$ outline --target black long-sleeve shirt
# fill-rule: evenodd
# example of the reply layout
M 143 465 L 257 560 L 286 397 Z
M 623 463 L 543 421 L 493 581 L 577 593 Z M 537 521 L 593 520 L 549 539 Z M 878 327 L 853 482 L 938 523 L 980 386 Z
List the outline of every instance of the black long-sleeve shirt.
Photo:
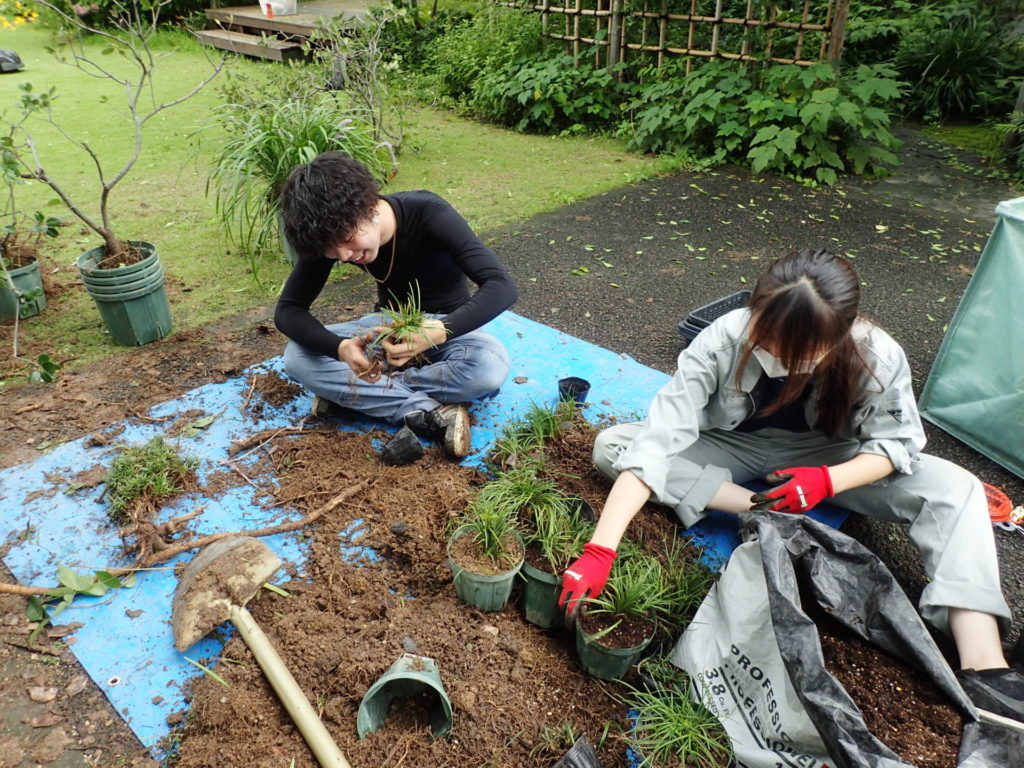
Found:
M 409 300 L 418 289 L 423 311 L 445 315 L 443 321 L 450 339 L 479 328 L 513 304 L 518 296 L 511 276 L 494 254 L 476 235 L 450 204 L 434 193 L 421 190 L 382 196 L 394 212 L 397 223 L 395 239 L 381 244 L 376 260 L 362 268 L 378 279 L 378 308 Z M 331 270 L 338 261 L 321 256 L 298 261 L 285 284 L 276 307 L 275 323 L 280 332 L 305 347 L 335 358 L 342 338 L 327 330 L 308 310 L 324 287 Z M 479 287 L 475 294 L 470 294 L 466 277 Z M 394 244 L 394 263 L 391 267 Z

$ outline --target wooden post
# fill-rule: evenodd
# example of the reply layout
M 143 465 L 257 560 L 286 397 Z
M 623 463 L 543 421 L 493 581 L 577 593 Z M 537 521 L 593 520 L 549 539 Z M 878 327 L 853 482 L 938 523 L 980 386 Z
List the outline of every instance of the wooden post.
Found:
M 718 44 L 719 40 L 722 15 L 723 0 L 716 0 L 716 4 L 713 25 L 712 41 L 710 51 L 713 56 L 717 55 L 718 51 Z
M 576 0 L 575 5 L 576 13 L 574 17 L 573 30 L 573 50 L 574 62 L 578 63 L 580 52 L 580 25 L 581 15 L 580 13 L 582 0 Z
M 850 0 L 837 0 L 831 26 L 827 59 L 837 69 L 839 68 L 845 40 L 845 33 L 848 17 Z
M 607 65 L 610 70 L 620 59 L 620 48 L 621 42 L 620 35 L 621 13 L 621 0 L 612 0 L 611 5 L 611 14 L 609 18 L 608 35 L 609 46 L 607 60 Z
M 667 33 L 668 21 L 667 17 L 668 9 L 668 0 L 662 0 L 661 7 L 661 15 L 659 19 L 659 38 L 657 60 L 657 68 L 659 69 L 664 65 L 665 50 L 667 42 Z

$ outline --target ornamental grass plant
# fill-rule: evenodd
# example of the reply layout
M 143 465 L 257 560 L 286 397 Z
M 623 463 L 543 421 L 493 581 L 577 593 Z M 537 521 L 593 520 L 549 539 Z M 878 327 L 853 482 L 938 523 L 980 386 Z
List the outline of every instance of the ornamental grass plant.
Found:
M 729 739 L 723 727 L 716 717 L 701 704 L 690 697 L 686 684 L 649 690 L 633 689 L 623 698 L 624 702 L 636 715 L 631 740 L 636 750 L 642 757 L 639 766 L 675 766 L 689 768 L 722 768 L 732 764 L 732 751 Z
M 587 598 L 585 602 L 586 613 L 592 615 L 603 615 L 616 618 L 613 623 L 594 636 L 596 640 L 611 632 L 626 619 L 644 619 L 658 626 L 671 609 L 671 597 L 668 591 L 664 568 L 657 559 L 648 555 L 637 554 L 622 555 L 616 560 L 604 591 L 597 598 Z
M 136 519 L 140 509 L 144 512 L 155 511 L 165 500 L 183 491 L 199 464 L 198 459 L 180 456 L 176 448 L 166 443 L 162 436 L 156 436 L 143 445 L 123 447 L 113 461 L 104 481 L 106 485 L 105 495 L 109 502 L 109 517 L 118 524 L 129 523 Z
M 282 251 L 278 239 L 281 188 L 294 167 L 309 162 L 324 151 L 342 151 L 363 163 L 376 179 L 383 183 L 394 171 L 397 163 L 389 148 L 374 139 L 372 125 L 367 115 L 350 103 L 343 94 L 325 89 L 300 68 L 268 67 L 254 71 L 250 67 L 227 79 L 221 91 L 225 102 L 218 106 L 212 118 L 223 134 L 206 185 L 213 190 L 216 213 L 228 241 L 246 257 L 258 281 L 260 260 Z
M 515 566 L 522 555 L 516 518 L 512 512 L 477 498 L 457 520 L 451 538 L 469 536 L 481 555 L 499 572 Z

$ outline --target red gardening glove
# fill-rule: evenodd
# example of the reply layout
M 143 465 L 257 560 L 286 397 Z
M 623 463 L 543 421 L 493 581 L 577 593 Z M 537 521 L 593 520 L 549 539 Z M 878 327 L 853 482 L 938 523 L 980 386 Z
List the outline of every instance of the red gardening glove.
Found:
M 753 494 L 754 509 L 778 511 L 790 513 L 802 513 L 815 506 L 821 501 L 834 495 L 832 482 L 827 466 L 819 467 L 797 467 L 777 470 L 769 474 L 766 478 L 768 482 L 780 485 L 764 493 Z
M 616 550 L 593 543 L 586 543 L 584 547 L 584 554 L 567 568 L 562 581 L 563 589 L 558 603 L 560 608 L 568 610 L 571 615 L 578 609 L 579 601 L 587 597 L 597 597 L 603 589 L 609 577 L 613 562 L 617 556 Z

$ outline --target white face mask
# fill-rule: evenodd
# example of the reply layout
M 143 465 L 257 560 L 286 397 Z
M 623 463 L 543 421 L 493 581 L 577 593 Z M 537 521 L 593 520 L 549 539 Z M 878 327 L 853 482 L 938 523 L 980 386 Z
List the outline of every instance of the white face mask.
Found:
M 752 354 L 761 365 L 765 373 L 771 378 L 780 378 L 788 376 L 790 372 L 782 360 L 762 348 L 755 346 L 752 350 Z M 814 360 L 802 361 L 799 368 L 795 373 L 802 374 L 809 374 L 813 372 L 821 358 Z

